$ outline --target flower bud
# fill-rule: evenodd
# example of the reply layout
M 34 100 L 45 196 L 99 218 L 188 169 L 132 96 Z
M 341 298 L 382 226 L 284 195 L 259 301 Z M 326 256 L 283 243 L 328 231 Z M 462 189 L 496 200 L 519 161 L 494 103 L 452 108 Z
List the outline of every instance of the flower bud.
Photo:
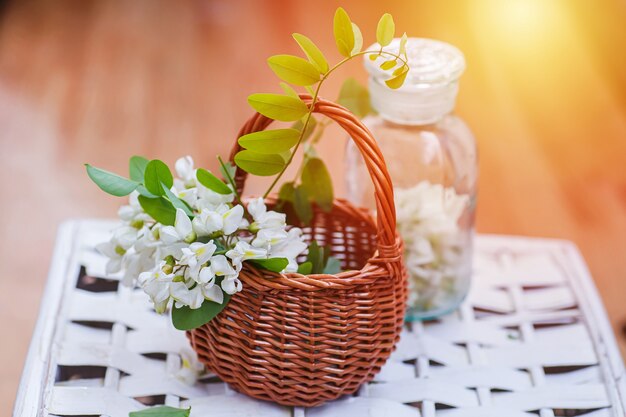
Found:
M 193 230 L 184 240 L 184 242 L 188 243 L 192 243 L 197 240 L 197 235 Z

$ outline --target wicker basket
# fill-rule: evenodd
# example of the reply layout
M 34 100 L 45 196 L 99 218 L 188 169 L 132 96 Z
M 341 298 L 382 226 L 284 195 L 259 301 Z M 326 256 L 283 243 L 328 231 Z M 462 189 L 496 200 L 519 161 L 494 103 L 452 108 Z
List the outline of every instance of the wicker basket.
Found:
M 406 298 L 406 272 L 402 263 L 402 244 L 397 234 L 392 185 L 381 153 L 370 133 L 352 113 L 337 104 L 321 99 L 316 103 L 315 110 L 336 122 L 348 132 L 364 156 L 376 193 L 377 223 L 369 212 L 340 199 L 336 200 L 331 213 L 316 209 L 310 226 L 303 228 L 306 236 L 332 248 L 332 255 L 340 259 L 345 271 L 335 275 L 321 274 L 307 276 L 296 273 L 280 274 L 244 267 L 240 276 L 244 284 L 243 291 L 233 296 L 227 307 L 208 324 L 188 332 L 188 336 L 201 361 L 234 389 L 256 398 L 293 406 L 315 406 L 343 395 L 353 393 L 364 383 L 373 379 L 393 350 L 403 324 Z M 272 121 L 256 113 L 240 131 L 239 136 L 265 129 Z M 236 175 L 237 187 L 242 190 L 246 174 L 239 169 Z M 230 158 L 240 149 L 236 144 Z M 302 96 L 309 105 L 310 96 Z

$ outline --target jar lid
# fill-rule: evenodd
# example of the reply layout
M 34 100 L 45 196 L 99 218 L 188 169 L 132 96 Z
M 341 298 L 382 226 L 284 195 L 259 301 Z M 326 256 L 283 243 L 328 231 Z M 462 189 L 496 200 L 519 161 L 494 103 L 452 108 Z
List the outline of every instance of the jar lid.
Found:
M 364 58 L 365 66 L 370 75 L 370 90 L 373 107 L 384 117 L 400 123 L 415 124 L 429 123 L 436 120 L 453 109 L 458 89 L 458 80 L 465 68 L 465 61 L 462 52 L 457 48 L 447 43 L 435 40 L 422 38 L 408 38 L 406 47 L 409 69 L 404 85 L 395 90 L 391 90 L 385 85 L 384 81 L 390 78 L 390 72 L 381 70 L 380 65 L 391 58 L 382 54 L 372 61 L 368 55 Z M 396 38 L 387 46 L 382 49 L 387 52 L 399 53 L 400 38 Z M 374 44 L 368 49 L 373 50 L 380 50 L 380 44 Z

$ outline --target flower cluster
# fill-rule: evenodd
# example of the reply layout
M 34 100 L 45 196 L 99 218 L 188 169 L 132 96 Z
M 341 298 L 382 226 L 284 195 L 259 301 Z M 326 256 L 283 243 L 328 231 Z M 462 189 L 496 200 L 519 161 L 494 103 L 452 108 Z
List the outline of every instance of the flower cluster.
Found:
M 233 294 L 243 289 L 239 275 L 245 261 L 260 262 L 264 260 L 279 260 L 280 272 L 296 272 L 298 267 L 296 259 L 307 247 L 302 238 L 302 231 L 297 227 L 287 228 L 285 214 L 267 209 L 262 198 L 253 199 L 247 203 L 247 207 L 235 203 L 235 192 L 220 194 L 205 186 L 199 181 L 190 156 L 177 160 L 175 167 L 178 175 L 169 191 L 189 210 L 177 206 L 174 224 L 165 225 L 156 221 L 144 211 L 140 203 L 138 190 L 130 194 L 129 204 L 121 208 L 118 213 L 124 224 L 113 232 L 111 240 L 96 246 L 98 250 L 109 258 L 106 268 L 107 273 L 124 272 L 124 284 L 131 285 L 137 283 L 150 297 L 157 312 L 164 312 L 172 302 L 178 307 L 187 306 L 191 309 L 199 309 L 206 299 L 222 305 L 225 293 Z
M 432 184 L 426 180 L 413 187 L 395 190 L 395 197 L 398 229 L 405 242 L 405 261 L 409 274 L 409 305 L 420 310 L 432 310 L 445 303 L 448 297 L 456 297 L 457 281 L 465 276 L 470 254 L 465 248 L 470 247 L 466 241 L 469 237 L 459 226 L 459 220 L 469 204 L 468 196 L 457 194 L 453 188 L 445 188 L 439 184 Z

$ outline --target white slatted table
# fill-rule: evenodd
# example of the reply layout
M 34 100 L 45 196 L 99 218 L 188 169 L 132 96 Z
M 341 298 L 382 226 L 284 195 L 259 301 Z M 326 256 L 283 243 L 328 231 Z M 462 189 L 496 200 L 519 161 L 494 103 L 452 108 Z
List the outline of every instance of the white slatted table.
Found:
M 75 221 L 64 224 L 60 230 L 48 284 L 16 402 L 14 416 L 99 416 L 124 417 L 150 403 L 192 407 L 192 416 L 362 417 L 369 416 L 408 417 L 543 417 L 553 416 L 622 417 L 626 414 L 626 382 L 624 367 L 601 302 L 581 257 L 573 245 L 563 241 L 512 237 L 478 236 L 472 292 L 460 310 L 435 322 L 414 325 L 405 331 L 395 353 L 374 382 L 363 387 L 358 394 L 314 409 L 295 409 L 257 401 L 234 392 L 213 376 L 190 387 L 172 375 L 180 368 L 180 352 L 188 346 L 184 333 L 172 329 L 168 317 L 153 313 L 144 293 L 119 286 L 116 277 L 106 277 L 103 258 L 95 252 L 94 245 L 107 239 L 113 223 L 100 221 Z

